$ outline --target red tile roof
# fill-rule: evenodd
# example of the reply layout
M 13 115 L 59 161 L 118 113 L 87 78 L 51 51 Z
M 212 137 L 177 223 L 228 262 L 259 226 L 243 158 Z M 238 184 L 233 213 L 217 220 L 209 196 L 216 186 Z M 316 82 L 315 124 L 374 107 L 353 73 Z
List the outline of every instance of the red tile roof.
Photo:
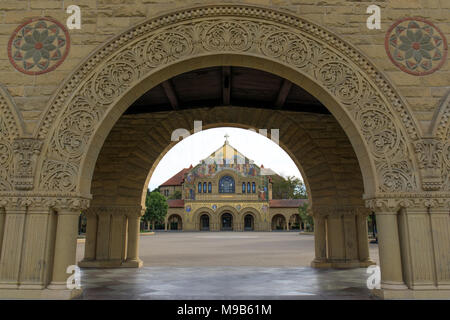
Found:
M 185 168 L 173 176 L 165 182 L 164 183 L 160 185 L 160 187 L 169 186 L 179 186 L 183 183 L 184 179 L 184 176 L 187 171 L 191 169 L 192 168 Z
M 182 199 L 173 199 L 171 200 L 167 200 L 169 208 L 180 208 L 184 207 L 184 200 Z
M 274 199 L 269 201 L 269 207 L 286 208 L 293 208 L 298 207 L 304 203 L 306 203 L 309 201 L 306 199 Z

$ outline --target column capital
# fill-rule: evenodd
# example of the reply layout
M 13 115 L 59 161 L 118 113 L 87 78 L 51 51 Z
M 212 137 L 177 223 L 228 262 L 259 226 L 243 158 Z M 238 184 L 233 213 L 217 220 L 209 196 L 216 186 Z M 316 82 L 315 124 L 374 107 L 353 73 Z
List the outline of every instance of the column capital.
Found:
M 337 217 L 335 218 L 346 216 L 367 215 L 371 212 L 366 207 L 362 206 L 358 206 L 336 205 L 331 205 L 329 206 L 313 206 L 312 208 L 313 216 L 322 218 L 331 217 Z
M 119 205 L 115 206 L 111 205 L 109 206 L 92 206 L 86 211 L 87 215 L 91 215 L 94 214 L 98 216 L 103 215 L 124 215 L 128 217 L 138 217 L 142 216 L 145 212 L 146 208 L 144 208 L 141 206 L 121 206 Z
M 400 209 L 404 208 L 411 212 L 415 209 L 425 211 L 429 210 L 433 211 L 448 210 L 450 209 L 450 195 L 444 195 L 438 194 L 434 195 L 426 194 L 412 194 L 406 195 L 396 196 L 398 197 L 375 198 L 366 200 L 366 207 L 369 208 L 377 213 L 389 213 L 396 214 Z

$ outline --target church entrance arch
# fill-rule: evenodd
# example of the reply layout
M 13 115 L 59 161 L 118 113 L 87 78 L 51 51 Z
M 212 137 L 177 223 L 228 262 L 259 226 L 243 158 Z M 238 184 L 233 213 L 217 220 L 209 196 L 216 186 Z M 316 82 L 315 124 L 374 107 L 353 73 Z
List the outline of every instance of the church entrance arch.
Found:
M 230 213 L 226 212 L 221 215 L 221 231 L 233 231 L 233 215 Z
M 254 229 L 254 218 L 252 214 L 246 214 L 244 218 L 244 231 L 253 231 Z
M 202 214 L 200 217 L 200 230 L 203 231 L 209 231 L 210 229 L 210 218 L 208 214 Z

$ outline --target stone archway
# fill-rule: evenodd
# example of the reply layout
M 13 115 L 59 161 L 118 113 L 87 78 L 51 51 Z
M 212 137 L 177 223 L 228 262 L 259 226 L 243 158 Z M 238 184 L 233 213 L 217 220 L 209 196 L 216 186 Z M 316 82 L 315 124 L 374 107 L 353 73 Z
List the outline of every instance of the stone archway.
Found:
M 280 214 L 276 214 L 272 217 L 271 222 L 271 230 L 274 231 L 283 231 L 287 230 L 287 223 L 286 218 L 284 215 Z
M 177 214 L 173 214 L 169 216 L 167 220 L 167 230 L 175 230 L 179 231 L 183 230 L 183 222 L 181 216 Z
M 119 35 L 87 58 L 62 85 L 50 103 L 33 138 L 17 147 L 18 153 L 35 154 L 24 183 L 20 181 L 14 192 L 5 193 L 1 203 L 5 217 L 5 247 L 26 239 L 14 257 L 1 257 L 0 283 L 19 289 L 19 269 L 23 283 L 39 288 L 58 289 L 68 297 L 74 293 L 65 289 L 65 267 L 74 263 L 75 230 L 79 212 L 89 206 L 95 168 L 100 152 L 109 133 L 128 106 L 150 88 L 178 74 L 203 67 L 232 65 L 253 68 L 273 73 L 303 87 L 326 106 L 346 133 L 358 160 L 364 184 L 364 198 L 368 207 L 376 212 L 379 225 L 380 255 L 384 294 L 395 296 L 438 294 L 449 294 L 450 273 L 447 269 L 450 259 L 449 250 L 435 248 L 436 243 L 449 243 L 448 191 L 435 182 L 437 175 L 428 164 L 441 168 L 444 160 L 435 145 L 421 135 L 405 104 L 394 88 L 376 68 L 357 50 L 337 36 L 318 26 L 296 16 L 264 8 L 235 5 L 218 5 L 183 10 L 147 21 Z M 330 237 L 344 243 L 342 232 L 364 243 L 363 231 L 354 235 L 355 226 L 361 226 L 368 211 L 350 202 L 326 204 L 315 201 L 312 208 L 316 226 L 316 263 L 327 261 L 325 225 L 335 226 Z M 143 206 L 134 199 L 123 199 L 91 215 L 91 225 L 97 225 L 104 210 L 115 213 L 116 234 L 121 234 L 120 221 L 125 221 L 128 242 L 126 256 L 131 266 L 140 266 L 138 255 L 139 221 Z M 24 229 L 25 221 L 15 224 L 11 216 L 34 211 L 39 222 Z M 365 248 L 355 250 L 354 246 L 344 253 L 363 261 Z M 50 262 L 55 261 L 37 275 L 33 269 L 43 261 Z M 408 235 L 412 232 L 420 238 L 426 250 L 411 241 Z M 29 242 L 39 233 L 44 229 L 48 232 L 39 242 Z M 24 184 L 32 193 L 20 194 Z M 421 229 L 424 225 L 432 232 L 426 233 Z M 332 255 L 341 256 L 342 252 L 332 251 Z M 15 174 L 9 171 L 5 176 L 11 178 Z M 25 229 L 30 237 L 23 237 Z

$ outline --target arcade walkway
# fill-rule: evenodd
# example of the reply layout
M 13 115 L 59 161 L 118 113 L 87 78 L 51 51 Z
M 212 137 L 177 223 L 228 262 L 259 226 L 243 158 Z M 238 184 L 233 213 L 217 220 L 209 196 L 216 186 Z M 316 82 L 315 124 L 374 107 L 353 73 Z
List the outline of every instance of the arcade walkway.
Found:
M 140 249 L 144 267 L 140 269 L 82 269 L 82 286 L 84 290 L 81 299 L 374 299 L 366 287 L 367 274 L 365 269 L 342 270 L 319 270 L 310 268 L 309 264 L 314 255 L 314 240 L 312 235 L 301 235 L 297 232 L 246 233 L 228 232 L 206 233 L 158 232 L 153 236 L 141 236 Z M 371 258 L 378 263 L 378 250 L 376 245 L 370 244 Z M 80 243 L 78 247 L 78 259 L 82 259 L 84 244 Z

